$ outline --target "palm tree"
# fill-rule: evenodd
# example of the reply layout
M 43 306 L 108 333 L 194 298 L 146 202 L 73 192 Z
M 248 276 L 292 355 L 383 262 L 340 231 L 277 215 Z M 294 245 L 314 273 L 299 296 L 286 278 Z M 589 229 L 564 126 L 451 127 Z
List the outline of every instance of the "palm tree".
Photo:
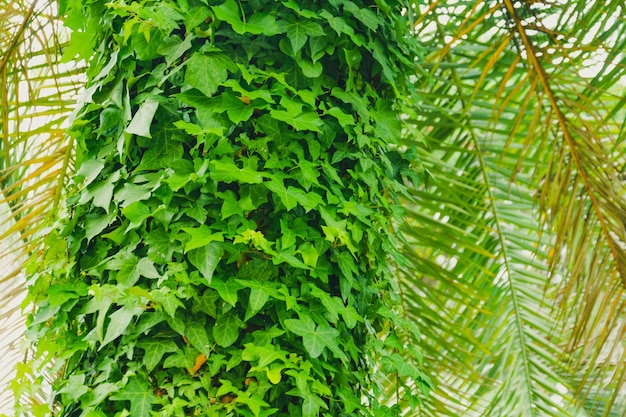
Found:
M 626 280 L 623 180 L 624 146 L 624 36 L 626 28 L 622 2 L 541 2 L 503 0 L 467 2 L 434 2 L 420 8 L 415 24 L 416 35 L 428 48 L 428 60 L 422 65 L 429 76 L 418 85 L 419 101 L 409 119 L 409 142 L 418 149 L 418 157 L 424 164 L 424 183 L 413 187 L 414 202 L 410 203 L 406 252 L 413 262 L 401 275 L 407 309 L 423 333 L 422 343 L 427 352 L 425 363 L 436 383 L 432 396 L 422 405 L 423 416 L 622 416 L 625 411 L 624 291 Z
M 23 335 L 24 320 L 20 306 L 25 294 L 24 276 L 20 272 L 24 263 L 34 252 L 43 226 L 49 223 L 52 214 L 58 205 L 68 168 L 70 146 L 64 133 L 65 120 L 75 105 L 76 96 L 82 85 L 82 72 L 76 62 L 62 63 L 60 52 L 67 37 L 61 21 L 56 17 L 56 6 L 48 2 L 15 0 L 4 2 L 0 10 L 0 86 L 1 107 L 0 132 L 2 139 L 0 147 L 0 279 L 0 355 L 3 365 L 0 374 L 0 412 L 8 412 L 13 402 L 8 388 L 16 364 L 20 359 L 20 341 Z
M 438 1 L 413 7 L 415 35 L 427 49 L 426 60 L 420 63 L 426 76 L 416 82 L 415 107 L 406 111 L 407 148 L 415 149 L 424 182 L 412 184 L 404 251 L 411 264 L 401 266 L 399 275 L 407 314 L 420 328 L 423 337 L 416 341 L 425 353 L 424 368 L 435 383 L 432 395 L 424 400 L 416 415 L 433 416 L 624 416 L 624 281 L 623 169 L 624 71 L 624 11 L 620 1 L 590 2 L 546 2 L 501 0 L 466 2 Z M 30 151 L 35 144 L 51 150 L 50 167 L 64 167 L 64 142 L 57 125 L 45 126 L 35 133 L 52 132 L 47 140 L 24 135 L 24 141 L 16 141 L 16 124 L 5 123 L 5 112 L 14 120 L 36 114 L 34 101 L 5 107 L 19 91 L 10 87 L 6 62 L 2 67 L 4 156 L 2 170 L 6 229 L 16 234 L 17 247 L 30 249 L 44 221 L 51 195 L 32 193 L 26 201 L 27 187 L 57 194 L 49 185 L 58 184 L 65 171 L 39 178 L 29 161 L 41 163 Z M 61 115 L 71 104 L 64 92 L 52 106 Z M 20 24 L 3 31 L 18 40 Z M 46 31 L 34 31 L 23 39 L 33 40 Z M 27 54 L 29 49 L 3 49 Z

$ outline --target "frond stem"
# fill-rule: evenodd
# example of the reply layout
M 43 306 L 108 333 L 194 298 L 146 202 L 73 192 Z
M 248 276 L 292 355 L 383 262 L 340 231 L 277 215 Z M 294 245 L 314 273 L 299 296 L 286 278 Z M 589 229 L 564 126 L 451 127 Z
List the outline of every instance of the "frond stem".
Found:
M 496 199 L 493 195 L 489 177 L 487 174 L 488 167 L 484 160 L 480 144 L 467 117 L 467 113 L 468 105 L 461 95 L 459 99 L 463 107 L 463 113 L 461 117 L 467 122 L 469 137 L 476 150 L 476 155 L 481 168 L 480 171 L 484 181 L 488 200 L 488 204 L 492 212 L 498 239 L 499 245 L 502 251 L 502 258 L 507 275 L 507 282 L 509 286 L 514 309 L 515 310 L 514 319 L 520 343 L 520 348 L 524 371 L 524 377 L 529 404 L 534 404 L 533 385 L 530 368 L 530 358 L 527 350 L 526 339 L 520 313 L 521 309 L 518 297 L 518 290 L 512 279 L 513 271 L 510 264 L 506 242 L 502 228 L 498 209 L 495 203 Z M 451 68 L 450 71 L 458 86 L 462 84 L 455 69 Z M 535 408 L 529 407 L 531 411 L 531 415 L 536 416 Z
M 535 52 L 533 43 L 529 38 L 515 9 L 512 0 L 503 0 L 506 7 L 509 13 L 514 20 L 517 33 L 518 33 L 526 50 L 526 53 L 531 64 L 535 70 L 545 91 L 551 107 L 556 116 L 564 137 L 568 144 L 572 156 L 578 169 L 578 173 L 582 179 L 584 185 L 601 227 L 603 233 L 608 243 L 611 252 L 618 265 L 622 282 L 626 287 L 626 276 L 623 272 L 623 268 L 619 264 L 620 255 L 614 241 L 610 234 L 610 231 L 606 220 L 601 210 L 600 205 L 596 196 L 593 192 L 589 179 L 576 147 L 576 143 L 567 125 L 567 121 L 565 116 L 559 107 L 556 96 L 553 91 L 544 68 Z

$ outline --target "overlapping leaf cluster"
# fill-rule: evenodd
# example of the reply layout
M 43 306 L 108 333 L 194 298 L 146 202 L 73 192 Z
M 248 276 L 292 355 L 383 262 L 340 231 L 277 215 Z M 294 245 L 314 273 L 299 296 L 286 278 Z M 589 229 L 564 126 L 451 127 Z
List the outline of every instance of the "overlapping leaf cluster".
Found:
M 51 235 L 48 271 L 34 276 L 32 294 L 40 306 L 30 326 L 31 337 L 38 338 L 39 359 L 57 355 L 66 362 L 55 387 L 58 415 L 102 416 L 107 415 L 309 416 L 398 415 L 400 404 L 388 408 L 379 403 L 383 375 L 410 383 L 397 391 L 414 400 L 414 387 L 428 388 L 418 368 L 403 359 L 402 323 L 390 307 L 394 301 L 387 256 L 394 250 L 393 227 L 408 161 L 393 145 L 401 127 L 394 106 L 402 96 L 417 48 L 407 39 L 399 2 L 380 0 L 373 7 L 358 1 L 300 2 L 225 1 L 218 4 L 200 0 L 114 2 L 73 0 L 67 6 L 67 24 L 75 30 L 68 55 L 78 54 L 91 60 L 86 98 L 71 131 L 77 142 L 77 172 L 62 230 Z

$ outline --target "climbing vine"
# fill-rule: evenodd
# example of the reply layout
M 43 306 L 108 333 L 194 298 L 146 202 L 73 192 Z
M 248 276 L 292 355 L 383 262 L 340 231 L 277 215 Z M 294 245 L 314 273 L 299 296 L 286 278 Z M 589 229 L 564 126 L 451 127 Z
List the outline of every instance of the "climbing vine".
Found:
M 67 0 L 60 5 L 74 34 L 65 56 L 89 59 L 88 87 L 69 133 L 76 143 L 76 173 L 68 190 L 67 213 L 49 236 L 44 268 L 32 275 L 30 298 L 38 307 L 30 322 L 29 336 L 38 342 L 34 368 L 52 358 L 59 374 L 50 411 L 59 416 L 346 416 L 396 416 L 404 406 L 417 404 L 417 390 L 427 391 L 429 385 L 418 368 L 419 353 L 402 334 L 416 331 L 399 317 L 389 258 L 397 257 L 394 229 L 401 212 L 397 196 L 403 192 L 411 157 L 396 144 L 401 129 L 397 112 L 414 69 L 417 45 L 409 36 L 400 1 L 213 1 L 203 0 L 137 1 Z M 395 398 L 386 401 L 391 384 Z M 30 411 L 45 415 L 46 407 Z

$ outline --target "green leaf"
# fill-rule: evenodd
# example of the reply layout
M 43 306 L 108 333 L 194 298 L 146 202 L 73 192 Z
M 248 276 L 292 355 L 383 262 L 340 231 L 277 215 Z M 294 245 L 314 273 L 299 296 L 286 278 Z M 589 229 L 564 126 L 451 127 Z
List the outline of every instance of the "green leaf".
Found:
M 215 160 L 210 162 L 210 176 L 212 180 L 227 182 L 225 183 L 240 182 L 250 184 L 257 184 L 263 182 L 263 175 L 259 172 L 250 168 L 241 168 L 237 167 L 232 160 L 226 159 L 221 160 Z
M 84 179 L 82 183 L 85 187 L 89 185 L 94 179 L 98 177 L 104 166 L 104 161 L 99 159 L 90 159 L 82 162 L 78 171 L 75 175 L 76 182 L 80 182 L 80 179 Z
M 137 264 L 137 270 L 140 275 L 147 278 L 152 279 L 160 278 L 161 274 L 157 270 L 154 265 L 153 261 L 144 257 L 139 260 Z
M 140 308 L 133 306 L 122 306 L 122 307 L 110 315 L 110 321 L 100 348 L 101 349 L 108 344 L 123 334 L 127 329 L 133 317 L 142 311 Z
M 231 190 L 227 190 L 221 193 L 217 193 L 217 196 L 223 199 L 221 210 L 221 216 L 222 220 L 226 219 L 231 216 L 235 215 L 239 215 L 243 217 L 243 211 L 242 206 L 237 199 L 236 194 Z
M 311 394 L 306 394 L 302 404 L 302 417 L 319 417 L 319 411 L 320 407 L 327 408 L 326 404 L 317 395 Z
M 219 317 L 213 330 L 213 335 L 217 344 L 222 347 L 227 347 L 233 344 L 238 339 L 243 322 L 239 318 L 233 311 L 231 311 Z
M 393 365 L 392 366 L 393 370 L 397 372 L 400 377 L 410 377 L 416 380 L 420 379 L 421 374 L 419 370 L 414 365 L 410 363 L 400 355 L 397 353 L 393 353 L 390 358 Z
M 174 352 L 178 350 L 178 346 L 174 341 L 166 339 L 150 338 L 150 339 L 142 341 L 137 344 L 138 347 L 144 350 L 143 364 L 150 373 L 160 362 L 164 354 Z
M 262 286 L 259 288 L 253 288 L 250 290 L 249 303 L 249 307 L 251 311 L 256 312 L 260 311 L 261 309 L 269 299 L 270 295 L 268 291 Z
M 193 347 L 202 353 L 208 356 L 211 352 L 212 348 L 211 347 L 212 344 L 210 340 L 204 320 L 200 322 L 196 320 L 192 319 L 185 325 L 185 335 Z
M 192 45 L 191 42 L 193 37 L 188 34 L 183 41 L 179 36 L 173 35 L 175 36 L 166 37 L 161 44 L 157 49 L 158 53 L 165 56 L 166 62 L 169 67 L 174 61 L 179 59 L 186 51 L 190 49 Z
M 343 3 L 344 9 L 351 13 L 354 17 L 360 21 L 367 27 L 372 31 L 376 31 L 379 25 L 383 23 L 376 14 L 372 10 L 365 8 L 361 8 L 357 6 L 357 5 L 350 1 L 344 1 Z
M 234 0 L 228 0 L 219 6 L 213 6 L 212 8 L 217 18 L 230 24 L 235 32 L 239 34 L 249 33 L 257 35 L 264 34 L 268 36 L 272 36 L 281 32 L 277 26 L 275 17 L 265 13 L 256 13 L 248 19 L 242 19 L 240 8 Z
M 205 246 L 195 249 L 190 250 L 187 254 L 187 258 L 192 265 L 196 267 L 201 274 L 206 280 L 209 285 L 211 285 L 213 274 L 224 252 L 223 248 L 217 242 L 212 242 Z
M 277 265 L 284 262 L 296 268 L 303 269 L 310 269 L 310 267 L 305 264 L 301 261 L 289 251 L 284 251 L 279 253 L 272 258 L 272 262 Z
M 122 207 L 122 212 L 126 218 L 130 220 L 130 224 L 128 226 L 126 230 L 127 231 L 134 229 L 142 225 L 147 218 L 151 217 L 153 213 L 147 205 L 140 201 L 137 201 L 123 208 Z
M 80 374 L 78 375 L 71 375 L 66 381 L 64 386 L 57 392 L 60 394 L 65 394 L 64 397 L 71 401 L 77 402 L 81 396 L 89 391 L 89 387 L 85 383 L 85 374 Z
M 331 115 L 337 119 L 342 127 L 353 125 L 355 125 L 354 115 L 353 117 L 351 114 L 347 114 L 342 110 L 338 107 L 333 107 L 326 111 L 326 113 Z
M 176 310 L 180 307 L 184 308 L 184 305 L 178 297 L 167 287 L 163 287 L 153 291 L 152 290 L 151 295 L 157 303 L 161 305 L 164 311 L 171 317 L 175 317 Z
M 270 116 L 277 120 L 283 121 L 291 126 L 298 131 L 304 130 L 308 130 L 321 133 L 321 127 L 323 123 L 316 112 L 306 112 L 295 115 L 286 111 L 278 110 L 270 110 Z
M 278 196 L 285 207 L 288 211 L 291 210 L 297 206 L 297 201 L 287 190 L 282 180 L 273 176 L 270 180 L 262 183 L 269 190 Z M 288 246 L 284 246 L 285 249 Z
M 99 184 L 89 193 L 93 194 L 93 205 L 104 209 L 106 213 L 109 213 L 109 210 L 113 195 L 114 185 L 112 181 L 108 181 Z
M 120 202 L 121 207 L 125 207 L 135 202 L 148 199 L 151 195 L 151 193 L 153 186 L 149 184 L 147 185 L 138 185 L 126 182 L 124 184 L 122 189 L 115 193 L 115 199 Z
M 262 369 L 267 367 L 275 361 L 280 361 L 284 362 L 288 352 L 281 350 L 276 350 L 276 346 L 269 344 L 270 345 L 258 346 L 251 343 L 247 343 L 242 353 L 242 359 L 249 362 L 258 361 L 257 365 L 252 369 Z
M 323 67 L 322 63 L 318 61 L 314 63 L 309 61 L 306 59 L 296 59 L 297 64 L 302 71 L 303 75 L 308 78 L 317 78 L 321 76 L 323 72 Z
M 299 248 L 296 252 L 301 254 L 303 258 L 305 264 L 312 267 L 316 267 L 319 256 L 319 254 L 313 245 L 309 242 L 304 242 Z
M 223 232 L 213 232 L 208 226 L 202 225 L 197 228 L 182 228 L 185 232 L 191 236 L 191 238 L 187 243 L 185 247 L 185 252 L 205 246 L 212 242 L 224 242 Z
M 115 218 L 115 213 L 113 210 L 111 213 L 107 214 L 89 213 L 85 218 L 85 237 L 89 240 L 101 233 Z
M 288 192 L 305 210 L 307 212 L 321 205 L 324 205 L 324 201 L 320 195 L 314 192 L 308 192 L 308 193 L 301 189 L 296 187 L 290 186 L 288 188 Z
M 309 20 L 297 19 L 287 19 L 279 22 L 280 28 L 286 33 L 294 53 L 295 55 L 306 43 L 308 36 L 325 36 L 325 33 L 320 25 Z
M 237 280 L 230 278 L 226 281 L 222 281 L 221 278 L 215 277 L 211 283 L 211 287 L 215 289 L 223 300 L 235 308 L 235 306 L 238 300 L 238 292 L 243 286 L 237 282 Z
M 282 379 L 282 371 L 284 368 L 284 366 L 280 364 L 274 364 L 267 368 L 266 371 L 266 375 L 271 384 L 277 385 Z
M 259 395 L 251 394 L 247 391 L 242 391 L 244 392 L 240 392 L 235 401 L 239 403 L 247 405 L 248 407 L 253 413 L 255 417 L 260 417 L 261 407 L 268 407 L 270 406 L 267 402 L 263 401 Z M 267 410 L 272 412 L 268 413 L 269 414 L 264 413 L 264 416 L 268 416 L 275 413 L 276 409 L 275 408 L 270 410 Z
M 135 171 L 148 170 L 161 170 L 170 163 L 181 160 L 184 152 L 181 142 L 185 141 L 185 136 L 178 128 L 171 126 L 160 126 L 157 130 L 153 132 L 153 136 L 152 141 L 148 141 L 146 150 L 139 165 Z
M 281 243 L 283 249 L 287 249 L 296 244 L 296 234 L 289 226 L 287 222 L 283 217 L 280 221 L 281 229 Z M 296 203 L 294 198 L 293 202 L 295 208 Z
M 118 283 L 121 285 L 129 287 L 133 286 L 141 276 L 151 279 L 159 278 L 161 276 L 155 267 L 153 262 L 148 258 L 139 258 L 131 252 L 127 250 L 116 253 L 105 265 L 106 269 L 118 272 L 114 275 Z
M 126 132 L 135 135 L 151 138 L 150 129 L 154 116 L 159 105 L 159 102 L 147 100 L 148 101 L 143 102 L 133 117 L 130 123 L 126 129 Z
M 156 401 L 156 397 L 153 393 L 153 389 L 143 380 L 138 377 L 134 376 L 128 379 L 128 383 L 110 398 L 117 401 L 130 401 L 130 417 L 150 417 L 152 406 Z
M 209 97 L 213 95 L 217 90 L 218 86 L 222 84 L 228 77 L 228 70 L 233 65 L 229 58 L 221 54 L 210 54 L 206 55 L 197 53 L 192 56 L 186 63 L 187 67 L 185 74 L 185 82 L 197 89 Z
M 303 315 L 302 319 L 289 319 L 285 320 L 285 326 L 292 332 L 302 337 L 304 346 L 312 358 L 316 358 L 320 356 L 325 347 L 333 348 L 339 350 L 336 340 L 339 335 L 338 331 L 327 324 L 319 324 L 318 327 L 309 315 Z
M 252 115 L 254 111 L 255 107 L 249 104 L 245 104 L 244 101 L 232 94 L 222 94 L 222 107 L 226 108 L 226 111 L 229 118 L 233 123 L 239 123 L 248 120 Z

